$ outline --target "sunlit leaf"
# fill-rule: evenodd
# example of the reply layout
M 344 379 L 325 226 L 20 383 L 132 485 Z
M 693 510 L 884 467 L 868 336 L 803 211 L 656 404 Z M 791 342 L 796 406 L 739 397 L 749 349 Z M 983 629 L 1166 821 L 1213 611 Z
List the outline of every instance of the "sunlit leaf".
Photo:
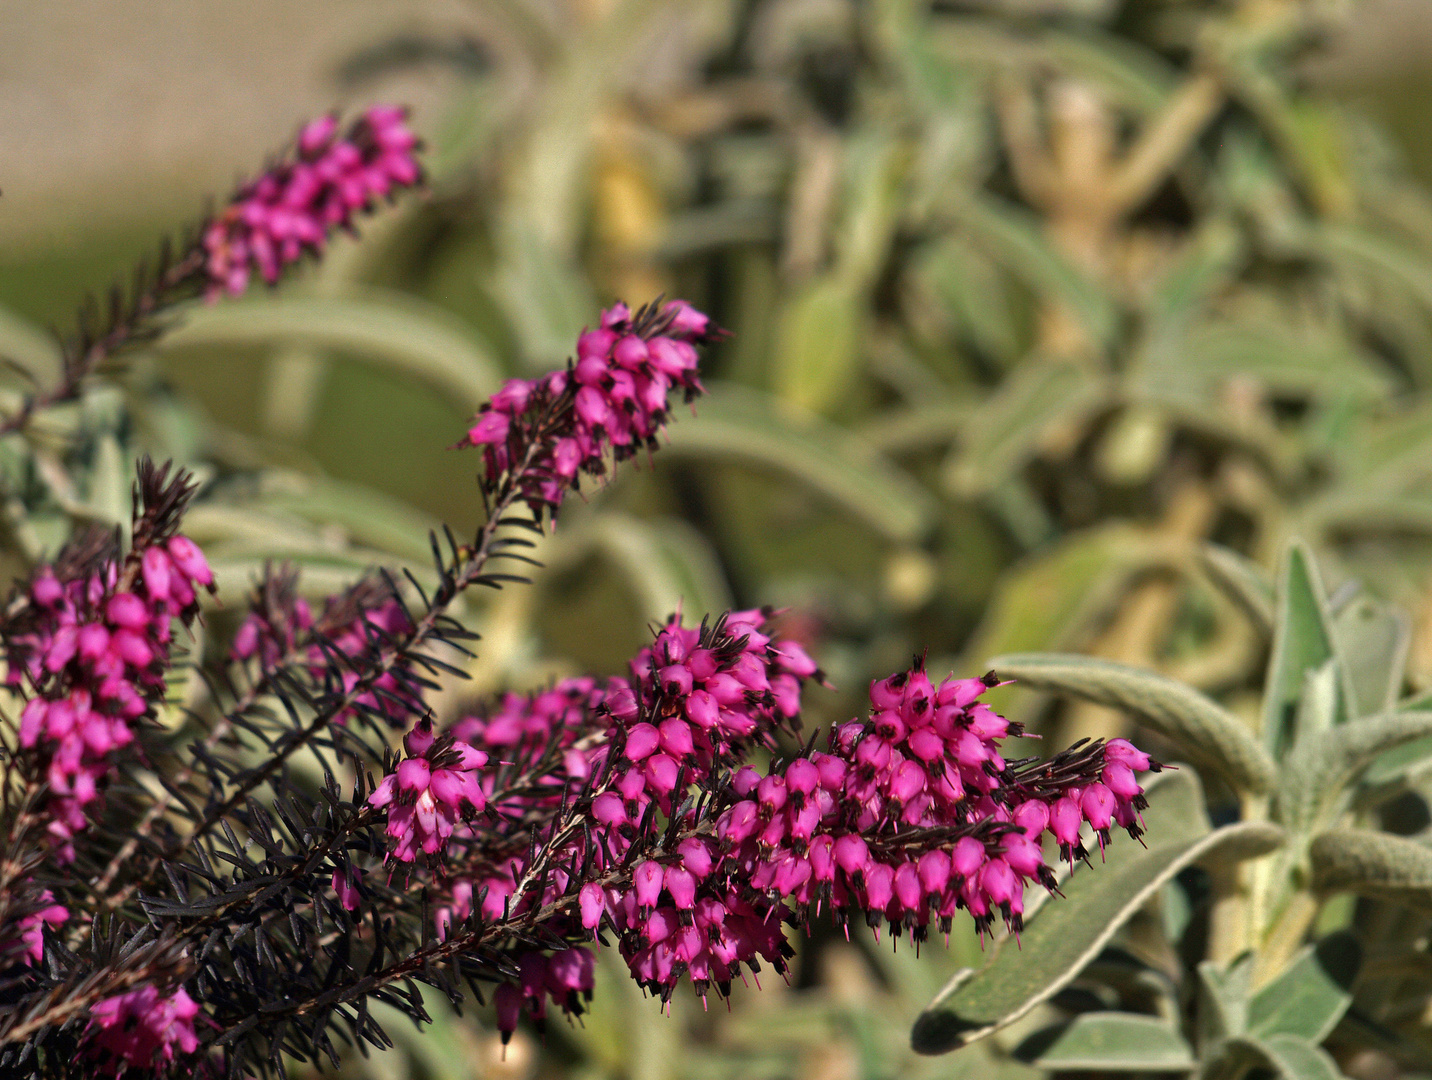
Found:
M 1210 764 L 1238 789 L 1257 792 L 1270 789 L 1277 777 L 1276 767 L 1242 720 L 1194 688 L 1148 670 L 1106 660 L 1076 655 L 1031 653 L 994 657 L 988 663 L 1000 676 L 1029 687 L 1065 694 L 1130 712 L 1146 725 L 1175 742 L 1193 758 Z
M 1032 1033 L 1014 1051 L 1015 1056 L 1041 1068 L 1057 1071 L 1186 1071 L 1196 1065 L 1192 1049 L 1176 1029 L 1165 1021 L 1152 1016 L 1117 1012 L 1090 1012 L 1082 1014 L 1067 1022 Z
M 1232 550 L 1215 544 L 1205 544 L 1200 551 L 1201 562 L 1211 581 L 1248 616 L 1253 625 L 1266 637 L 1271 636 L 1274 626 L 1274 592 L 1272 583 L 1260 567 Z
M 1432 849 L 1413 840 L 1367 829 L 1343 828 L 1322 833 L 1312 842 L 1310 853 L 1315 887 L 1325 893 L 1349 891 L 1362 895 L 1392 900 L 1424 910 L 1432 910 Z
M 960 225 L 968 231 L 973 240 L 1005 265 L 1040 295 L 1061 301 L 1073 312 L 1094 344 L 1101 347 L 1109 343 L 1116 328 L 1119 314 L 1112 300 L 1103 289 L 1070 263 L 1049 241 L 1035 220 L 1013 206 L 986 197 L 952 206 Z
M 967 499 L 993 489 L 1040 453 L 1048 436 L 1079 422 L 1103 403 L 1109 387 L 1103 378 L 1080 365 L 1060 361 L 1034 359 L 1023 362 L 1000 387 L 993 397 L 974 412 L 964 429 L 961 442 L 947 462 L 944 479 L 948 490 Z
M 1281 821 L 1291 827 L 1306 829 L 1321 821 L 1327 821 L 1350 797 L 1348 790 L 1365 768 L 1386 751 L 1432 734 L 1432 711 L 1390 713 L 1365 718 L 1302 736 L 1282 763 L 1275 807 Z
M 1369 596 L 1359 595 L 1343 606 L 1333 618 L 1333 631 L 1340 663 L 1347 676 L 1353 695 L 1351 716 L 1366 716 L 1391 709 L 1401 691 L 1411 634 L 1410 622 L 1403 612 L 1379 603 Z
M 773 386 L 783 398 L 803 409 L 822 413 L 847 396 L 857 372 L 863 306 L 851 280 L 830 274 L 815 281 L 794 296 L 781 312 Z
M 1197 1022 L 1200 1043 L 1206 1045 L 1244 1032 L 1247 1027 L 1249 996 L 1255 957 L 1249 950 L 1224 965 L 1211 960 L 1201 961 L 1197 966 L 1198 987 Z
M 1235 1059 L 1269 1068 L 1282 1080 L 1342 1080 L 1343 1075 L 1330 1055 L 1315 1044 L 1295 1035 L 1277 1034 L 1262 1038 L 1246 1035 L 1231 1040 L 1224 1052 Z
M 1281 974 L 1254 994 L 1248 1003 L 1247 1032 L 1262 1037 L 1280 1034 L 1298 1035 L 1316 1046 L 1328 1036 L 1353 1000 L 1351 986 L 1361 964 L 1361 949 L 1355 937 L 1348 933 L 1337 933 L 1305 948 Z
M 704 460 L 740 460 L 779 470 L 825 494 L 890 539 L 909 542 L 922 536 L 932 522 L 935 504 L 927 493 L 849 432 L 811 416 L 794 415 L 782 410 L 778 401 L 758 392 L 727 384 L 712 387 L 695 417 L 683 416 L 671 427 L 664 456 L 696 456 Z
M 1298 705 L 1308 672 L 1334 659 L 1332 629 L 1324 591 L 1311 553 L 1305 545 L 1296 542 L 1287 549 L 1279 577 L 1273 646 L 1264 691 L 1262 730 L 1264 743 L 1274 758 L 1281 758 L 1297 737 L 1296 722 Z M 1340 702 L 1337 717 L 1345 716 L 1346 702 Z
M 1015 565 L 1001 577 L 987 605 L 985 615 L 965 651 L 971 666 L 983 664 L 992 655 L 1072 647 L 1091 621 L 1115 603 L 1131 576 L 1156 563 L 1161 556 L 1146 539 L 1128 525 L 1108 524 L 1077 532 L 1054 546 Z
M 464 409 L 475 410 L 499 385 L 503 372 L 463 323 L 436 306 L 403 295 L 374 293 L 341 298 L 271 297 L 191 308 L 180 325 L 157 344 L 165 352 L 197 347 L 261 345 L 286 341 L 305 342 L 396 368 L 439 389 Z

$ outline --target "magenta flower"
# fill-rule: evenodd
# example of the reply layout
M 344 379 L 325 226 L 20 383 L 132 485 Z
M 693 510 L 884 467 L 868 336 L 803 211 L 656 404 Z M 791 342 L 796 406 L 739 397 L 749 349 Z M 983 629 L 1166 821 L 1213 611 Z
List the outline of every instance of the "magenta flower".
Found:
M 475 771 L 488 763 L 488 754 L 450 738 L 434 739 L 430 720 L 425 719 L 404 738 L 408 756 L 398 764 L 396 771 L 385 777 L 369 797 L 368 804 L 378 808 L 390 807 L 386 832 L 395 842 L 391 855 L 403 863 L 415 861 L 418 850 L 429 856 L 437 854 L 456 829 L 459 821 L 486 808 L 486 797 Z
M 287 659 L 296 659 L 301 648 L 308 673 L 317 683 L 328 677 L 336 678 L 345 694 L 358 686 L 363 658 L 375 654 L 380 643 L 411 632 L 414 626 L 404 605 L 386 590 L 376 592 L 370 581 L 329 600 L 317 621 L 307 601 L 293 593 L 293 579 L 278 577 L 260 591 L 232 643 L 231 658 L 240 661 L 256 661 L 261 670 L 272 671 Z M 382 718 L 395 727 L 404 726 L 410 717 L 424 710 L 420 694 L 409 678 L 410 665 L 400 658 L 386 671 L 371 680 L 368 688 L 354 696 L 353 705 L 336 714 L 332 722 L 342 725 L 350 722 L 359 711 Z M 334 666 L 331 652 L 344 656 L 348 663 Z M 323 646 L 314 641 L 315 633 L 327 638 Z
M 17 920 L 18 938 L 0 943 L 0 957 L 5 957 L 7 961 L 18 954 L 29 967 L 39 964 L 43 957 L 43 935 L 45 927 L 57 928 L 69 920 L 70 912 L 65 906 L 54 903 L 54 897 L 49 889 L 43 889 L 27 898 L 29 902 L 24 905 L 31 909 Z
M 486 489 L 493 492 L 505 476 L 517 483 L 534 513 L 556 512 L 567 490 L 577 488 L 581 474 L 602 475 L 607 452 L 620 461 L 644 447 L 653 448 L 670 414 L 669 394 L 680 389 L 688 402 L 704 391 L 697 376 L 697 345 L 718 336 L 707 317 L 680 300 L 660 306 L 652 305 L 633 314 L 621 303 L 603 313 L 600 328 L 584 332 L 578 340 L 576 360 L 566 369 L 537 380 L 510 380 L 479 412 L 461 445 L 483 448 Z
M 229 207 L 208 225 L 202 236 L 209 297 L 243 294 L 255 270 L 269 284 L 275 284 L 285 267 L 299 260 L 305 252 L 319 254 L 336 229 L 352 230 L 355 217 L 399 189 L 419 184 L 423 174 L 415 156 L 419 141 L 407 126 L 405 109 L 379 105 L 366 111 L 343 137 L 339 137 L 337 119 L 331 115 L 312 120 L 300 133 L 294 158 L 280 163 L 241 190 Z
M 33 691 L 20 714 L 18 741 L 42 770 L 49 787 L 47 826 L 60 861 L 73 859 L 73 837 L 87 826 L 87 809 L 99 798 L 113 768 L 115 754 L 134 741 L 136 722 L 150 713 L 166 691 L 165 671 L 170 661 L 174 619 L 189 624 L 198 614 L 197 587 L 212 587 L 213 575 L 196 544 L 177 534 L 145 545 L 124 561 L 111 551 L 93 552 L 86 561 L 62 557 L 61 568 L 41 566 L 31 584 L 27 604 L 5 640 L 9 684 Z
M 90 1044 L 134 1067 L 143 1068 L 174 1061 L 176 1049 L 182 1053 L 193 1053 L 199 1044 L 192 1024 L 200 1009 L 182 987 L 166 998 L 152 984 L 103 1000 L 91 1007 L 91 1021 L 87 1031 Z

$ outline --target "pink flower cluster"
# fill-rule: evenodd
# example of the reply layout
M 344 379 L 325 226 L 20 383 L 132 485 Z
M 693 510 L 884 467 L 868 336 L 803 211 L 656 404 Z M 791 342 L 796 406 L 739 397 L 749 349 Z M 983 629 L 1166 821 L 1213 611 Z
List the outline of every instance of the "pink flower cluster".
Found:
M 14 922 L 19 934 L 0 943 L 0 964 L 7 964 L 15 959 L 31 966 L 39 965 L 43 957 L 43 933 L 46 926 L 54 930 L 69 920 L 69 910 L 57 903 L 50 889 L 35 890 L 32 882 L 12 890 L 11 904 L 21 903 L 27 912 Z
M 256 659 L 263 670 L 270 670 L 294 654 L 316 623 L 309 603 L 291 591 L 291 582 L 279 581 L 269 595 L 260 595 L 236 633 L 231 649 L 232 658 L 241 661 Z M 395 638 L 413 631 L 413 623 L 403 603 L 392 597 L 373 603 L 362 588 L 360 593 L 330 598 L 318 627 L 321 631 L 336 625 L 329 638 L 329 649 L 355 662 L 374 648 L 373 638 Z M 374 679 L 371 688 L 356 695 L 353 705 L 336 715 L 333 722 L 344 725 L 360 711 L 381 717 L 394 726 L 404 725 L 411 716 L 424 711 L 420 696 L 404 677 L 410 665 L 401 661 Z M 335 676 L 343 694 L 349 693 L 358 685 L 360 664 L 333 665 L 327 648 L 312 642 L 304 647 L 308 672 L 316 680 Z
M 931 681 L 922 665 L 871 685 L 871 716 L 832 728 L 825 753 L 813 749 L 763 774 L 740 762 L 753 742 L 764 742 L 795 717 L 802 680 L 819 673 L 804 652 L 791 643 L 770 641 L 761 613 L 742 612 L 703 632 L 668 625 L 633 664 L 633 679 L 598 688 L 589 681 L 530 699 L 524 710 L 510 697 L 496 716 L 465 731 L 480 746 L 489 730 L 509 747 L 567 732 L 561 776 L 591 791 L 587 842 L 568 857 L 553 857 L 542 905 L 575 894 L 575 919 L 586 932 L 612 931 L 636 981 L 665 999 L 687 974 L 703 997 L 710 985 L 726 995 L 734 977 L 767 963 L 783 973 L 790 954 L 784 924 L 804 925 L 824 908 L 847 927 L 852 911 L 922 941 L 934 920 L 948 934 L 955 911 L 966 908 L 983 931 L 998 917 L 1019 932 L 1027 883 L 1055 884 L 1039 842 L 1048 831 L 1066 858 L 1084 857 L 1079 831 L 1087 822 L 1103 845 L 1115 823 L 1139 836 L 1138 812 L 1145 804 L 1135 773 L 1160 766 L 1122 739 L 1075 749 L 1046 762 L 1005 762 L 999 743 L 1020 731 L 979 700 L 995 678 Z M 534 899 L 516 895 L 524 864 L 517 857 L 454 884 L 451 904 L 438 914 L 440 936 L 478 907 L 483 919 L 496 920 Z M 573 768 L 574 748 L 586 745 L 579 715 L 591 702 L 608 723 L 604 740 Z M 500 1027 L 510 1031 L 518 1006 L 532 999 L 515 988 L 501 991 Z
M 573 947 L 549 955 L 538 952 L 525 952 L 518 959 L 519 983 L 500 983 L 493 997 L 499 1029 L 505 1043 L 516 1028 L 519 1015 L 524 1009 L 540 1028 L 545 1020 L 548 999 L 569 1015 L 581 1015 L 584 1002 L 590 1002 L 594 985 L 595 957 L 588 949 Z
M 603 312 L 600 328 L 587 331 L 578 338 L 576 363 L 536 380 L 512 379 L 480 410 L 461 445 L 484 448 L 485 488 L 495 490 L 503 477 L 512 476 L 535 514 L 558 508 L 567 490 L 576 488 L 581 474 L 601 475 L 608 450 L 620 461 L 644 447 L 652 448 L 670 413 L 668 394 L 681 388 L 688 402 L 704 391 L 697 377 L 697 345 L 718 335 L 707 317 L 680 300 L 631 312 L 623 303 Z
M 594 819 L 614 830 L 640 822 L 652 802 L 664 813 L 670 813 L 675 790 L 708 782 L 716 767 L 729 764 L 754 743 L 771 746 L 775 731 L 791 727 L 799 713 L 802 681 L 820 675 L 817 667 L 796 641 L 774 641 L 765 631 L 771 611 L 754 609 L 729 613 L 712 628 L 688 628 L 673 619 L 631 663 L 632 681 L 609 690 L 604 706 L 615 722 L 613 783 L 592 801 Z
M 590 929 L 605 916 L 621 932 L 623 952 L 640 980 L 655 987 L 674 981 L 671 956 L 632 931 L 649 923 L 648 880 L 637 890 L 602 887 L 593 880 L 620 868 L 634 847 L 644 850 L 663 826 L 661 818 L 677 812 L 675 797 L 692 786 L 712 785 L 755 744 L 770 746 L 777 730 L 794 728 L 802 681 L 819 673 L 800 645 L 770 637 L 767 610 L 734 612 L 713 625 L 689 629 L 673 619 L 631 663 L 631 678 L 568 680 L 533 696 L 506 695 L 491 714 L 462 720 L 451 732 L 494 758 L 511 760 L 510 773 L 488 767 L 480 773 L 488 811 L 500 820 L 517 821 L 551 812 L 588 792 L 590 845 L 570 839 L 562 850 L 543 852 L 549 868 L 542 896 L 515 896 L 527 867 L 525 856 L 511 855 L 492 865 L 479 856 L 472 872 L 461 872 L 468 850 L 481 851 L 473 836 L 456 822 L 446 863 L 459 871 L 435 917 L 440 938 L 476 911 L 487 921 L 554 901 L 581 885 L 580 918 Z M 700 943 L 683 929 L 693 951 L 716 936 L 710 976 L 726 985 L 740 964 L 758 966 L 761 957 L 783 969 L 788 950 L 777 918 L 735 897 L 728 905 L 702 904 Z M 524 988 L 499 989 L 499 1002 L 535 1005 L 536 976 L 525 978 Z M 406 821 L 397 825 L 397 842 L 411 852 L 414 835 Z M 699 865 L 703 841 L 691 839 L 680 848 Z M 505 1032 L 515 1023 L 516 1012 L 502 1011 Z M 394 772 L 382 782 L 401 791 L 401 778 Z M 693 810 L 681 811 L 682 822 L 695 823 Z M 671 879 L 680 890 L 682 869 L 675 868 Z M 539 762 L 535 773 L 520 762 Z M 526 973 L 538 961 L 524 960 Z
M 213 576 L 201 551 L 188 537 L 177 535 L 131 556 L 127 571 L 115 558 L 106 559 L 84 574 L 59 576 L 49 566 L 41 569 L 30 586 L 25 630 L 7 636 L 10 685 L 29 682 L 34 691 L 20 715 L 19 742 L 26 749 L 40 748 L 49 786 L 49 826 L 61 861 L 73 859 L 72 837 L 86 826 L 85 808 L 96 800 L 112 765 L 112 754 L 134 740 L 133 724 L 163 696 L 175 617 L 188 624 L 197 614 L 196 587 L 212 586 Z
M 294 159 L 278 164 L 240 191 L 231 205 L 208 225 L 202 236 L 210 298 L 225 293 L 236 296 L 244 292 L 255 269 L 268 284 L 275 283 L 286 266 L 297 261 L 305 251 L 320 253 L 334 229 L 351 229 L 354 218 L 396 190 L 419 183 L 423 175 L 415 155 L 419 141 L 407 125 L 406 110 L 391 106 L 369 108 L 341 138 L 336 117 L 330 114 L 311 121 L 300 133 Z
M 435 738 L 430 719 L 424 718 L 403 740 L 408 755 L 398 763 L 396 771 L 386 776 L 369 797 L 368 804 L 379 808 L 390 807 L 386 830 L 394 845 L 390 855 L 402 862 L 414 862 L 419 850 L 430 856 L 440 851 L 452 835 L 459 821 L 485 809 L 487 799 L 475 771 L 488 763 L 488 754 L 465 743 Z
M 91 1008 L 91 1022 L 87 1030 L 89 1043 L 94 1049 L 107 1052 L 132 1067 L 149 1067 L 161 1060 L 166 1063 L 174 1060 L 176 1048 L 184 1054 L 194 1053 L 199 1043 L 192 1023 L 200 1008 L 181 987 L 167 997 L 150 984 L 100 1001 Z
M 1014 931 L 1021 929 L 1024 887 L 1031 880 L 1053 888 L 1054 876 L 1044 863 L 1039 838 L 1048 830 L 1070 859 L 1078 848 L 1080 828 L 1087 820 L 1104 844 L 1114 821 L 1139 834 L 1138 811 L 1145 803 L 1132 770 L 1155 767 L 1148 757 L 1120 739 L 1083 763 L 1074 783 L 1034 784 L 1031 773 L 1008 769 L 998 742 L 1019 732 L 978 698 L 994 680 L 948 679 L 935 687 L 919 663 L 912 670 L 872 684 L 870 719 L 841 725 L 831 732 L 830 754 L 811 753 L 762 778 L 748 767 L 738 771 L 732 788 L 742 798 L 724 812 L 717 826 L 726 872 L 748 881 L 751 888 L 792 902 L 801 920 L 826 902 L 842 921 L 851 907 L 863 911 L 872 927 L 884 920 L 922 940 L 933 914 L 946 932 L 957 909 L 968 909 L 982 929 L 999 913 Z M 910 844 L 901 833 L 952 828 L 966 832 L 952 842 Z

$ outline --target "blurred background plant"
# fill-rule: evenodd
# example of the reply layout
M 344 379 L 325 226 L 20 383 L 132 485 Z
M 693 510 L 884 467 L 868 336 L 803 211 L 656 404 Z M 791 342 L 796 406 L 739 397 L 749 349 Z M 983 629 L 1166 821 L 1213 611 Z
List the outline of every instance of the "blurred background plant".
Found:
M 464 613 L 486 640 L 463 695 L 534 685 L 563 672 L 616 670 L 663 614 L 773 602 L 818 653 L 838 690 L 813 703 L 821 719 L 857 711 L 866 685 L 929 645 L 932 669 L 976 673 L 996 654 L 1064 648 L 1164 671 L 1253 716 L 1269 638 L 1257 576 L 1296 535 L 1311 544 L 1332 584 L 1354 581 L 1413 612 L 1379 621 L 1413 691 L 1432 687 L 1432 202 L 1408 168 L 1428 164 L 1391 92 L 1360 110 L 1329 88 L 1354 22 L 1392 18 L 1396 6 L 1309 0 L 991 0 L 964 4 L 882 0 L 496 0 L 468 4 L 346 5 L 344 17 L 285 27 L 294 45 L 275 60 L 259 30 L 207 43 L 214 14 L 175 14 L 209 63 L 174 80 L 242 79 L 321 59 L 320 102 L 414 90 L 429 147 L 430 195 L 389 212 L 282 293 L 186 312 L 177 328 L 29 434 L 2 442 L 6 576 L 55 546 L 81 521 L 126 519 L 128 465 L 142 449 L 198 468 L 208 487 L 187 521 L 230 595 L 240 595 L 266 560 L 291 560 L 321 596 L 380 560 L 428 575 L 424 527 L 443 519 L 466 531 L 477 518 L 468 462 L 439 452 L 501 378 L 548 368 L 603 301 L 682 295 L 734 332 L 708 364 L 719 391 L 677 426 L 659 465 L 628 473 L 565 514 L 538 584 Z M 681 1000 L 670 1023 L 616 978 L 584 1029 L 555 1028 L 497 1063 L 488 1036 L 460 1023 L 353 1068 L 355 1075 L 684 1075 L 856 1076 L 1028 1074 L 999 1041 L 931 1062 L 907 1057 L 908 1023 L 950 973 L 973 958 L 936 948 L 915 960 L 821 940 L 807 947 L 796 987 L 708 1018 Z M 0 351 L 48 382 L 58 361 L 43 324 L 67 325 L 70 297 L 128 265 L 175 203 L 143 192 L 153 167 L 119 184 L 136 210 L 106 235 L 5 181 L 6 199 L 39 222 L 0 261 Z M 1003 690 L 1002 706 L 1060 740 L 1124 733 L 1131 721 L 1109 707 Z M 305 115 L 311 103 L 253 78 L 255 129 L 269 133 Z M 213 187 L 215 167 L 252 156 L 237 144 L 161 190 Z M 113 121 L 163 146 L 167 103 Z M 1233 793 L 1210 775 L 1215 818 Z M 1404 127 L 1401 148 L 1372 115 Z

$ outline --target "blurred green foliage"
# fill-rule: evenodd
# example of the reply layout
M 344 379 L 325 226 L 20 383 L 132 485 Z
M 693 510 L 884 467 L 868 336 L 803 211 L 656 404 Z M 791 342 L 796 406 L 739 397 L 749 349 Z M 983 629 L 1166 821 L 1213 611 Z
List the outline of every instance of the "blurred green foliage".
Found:
M 1269 566 L 1292 536 L 1311 543 L 1334 586 L 1355 576 L 1414 612 L 1405 674 L 1416 690 L 1432 686 L 1432 484 L 1432 205 L 1374 125 L 1308 84 L 1300 66 L 1356 7 L 1323 0 L 990 0 L 965 4 L 886 0 L 491 0 L 479 49 L 377 41 L 343 69 L 351 94 L 396 64 L 451 63 L 458 78 L 445 114 L 429 128 L 430 196 L 401 204 L 277 295 L 192 310 L 111 380 L 0 449 L 7 574 L 54 549 L 79 520 L 122 521 L 128 461 L 143 449 L 196 466 L 208 483 L 189 530 L 210 551 L 226 596 L 237 598 L 265 559 L 294 561 L 319 595 L 381 561 L 428 575 L 424 529 L 442 520 L 466 532 L 476 521 L 472 458 L 446 451 L 483 395 L 505 378 L 559 364 L 602 303 L 680 294 L 734 332 L 708 362 L 709 397 L 672 427 L 668 448 L 566 510 L 536 586 L 463 613 L 486 638 L 471 684 L 440 703 L 572 670 L 615 671 L 676 603 L 692 614 L 764 602 L 794 609 L 789 628 L 815 646 L 838 690 L 811 695 L 817 720 L 857 711 L 867 682 L 928 648 L 935 669 L 981 670 L 992 655 L 1057 647 L 1160 669 L 1249 712 L 1268 646 L 1247 614 L 1267 599 L 1213 586 L 1241 572 L 1206 557 L 1209 539 Z M 591 1075 L 915 1076 L 903 1050 L 909 1020 L 959 958 L 936 948 L 920 960 L 813 946 L 799 987 L 718 1023 L 681 1004 L 671 1025 L 614 987 L 585 1031 L 551 1033 L 541 1068 Z M 68 283 L 101 286 L 137 249 L 126 238 L 0 271 L 0 351 L 45 378 L 55 359 L 37 325 L 63 323 Z M 1009 709 L 1063 739 L 1123 732 L 1123 713 L 1005 692 Z M 466 1076 L 483 1053 L 449 1032 L 450 1058 L 405 1042 L 419 1072 Z M 925 1063 L 930 1076 L 1029 1071 L 998 1049 Z

